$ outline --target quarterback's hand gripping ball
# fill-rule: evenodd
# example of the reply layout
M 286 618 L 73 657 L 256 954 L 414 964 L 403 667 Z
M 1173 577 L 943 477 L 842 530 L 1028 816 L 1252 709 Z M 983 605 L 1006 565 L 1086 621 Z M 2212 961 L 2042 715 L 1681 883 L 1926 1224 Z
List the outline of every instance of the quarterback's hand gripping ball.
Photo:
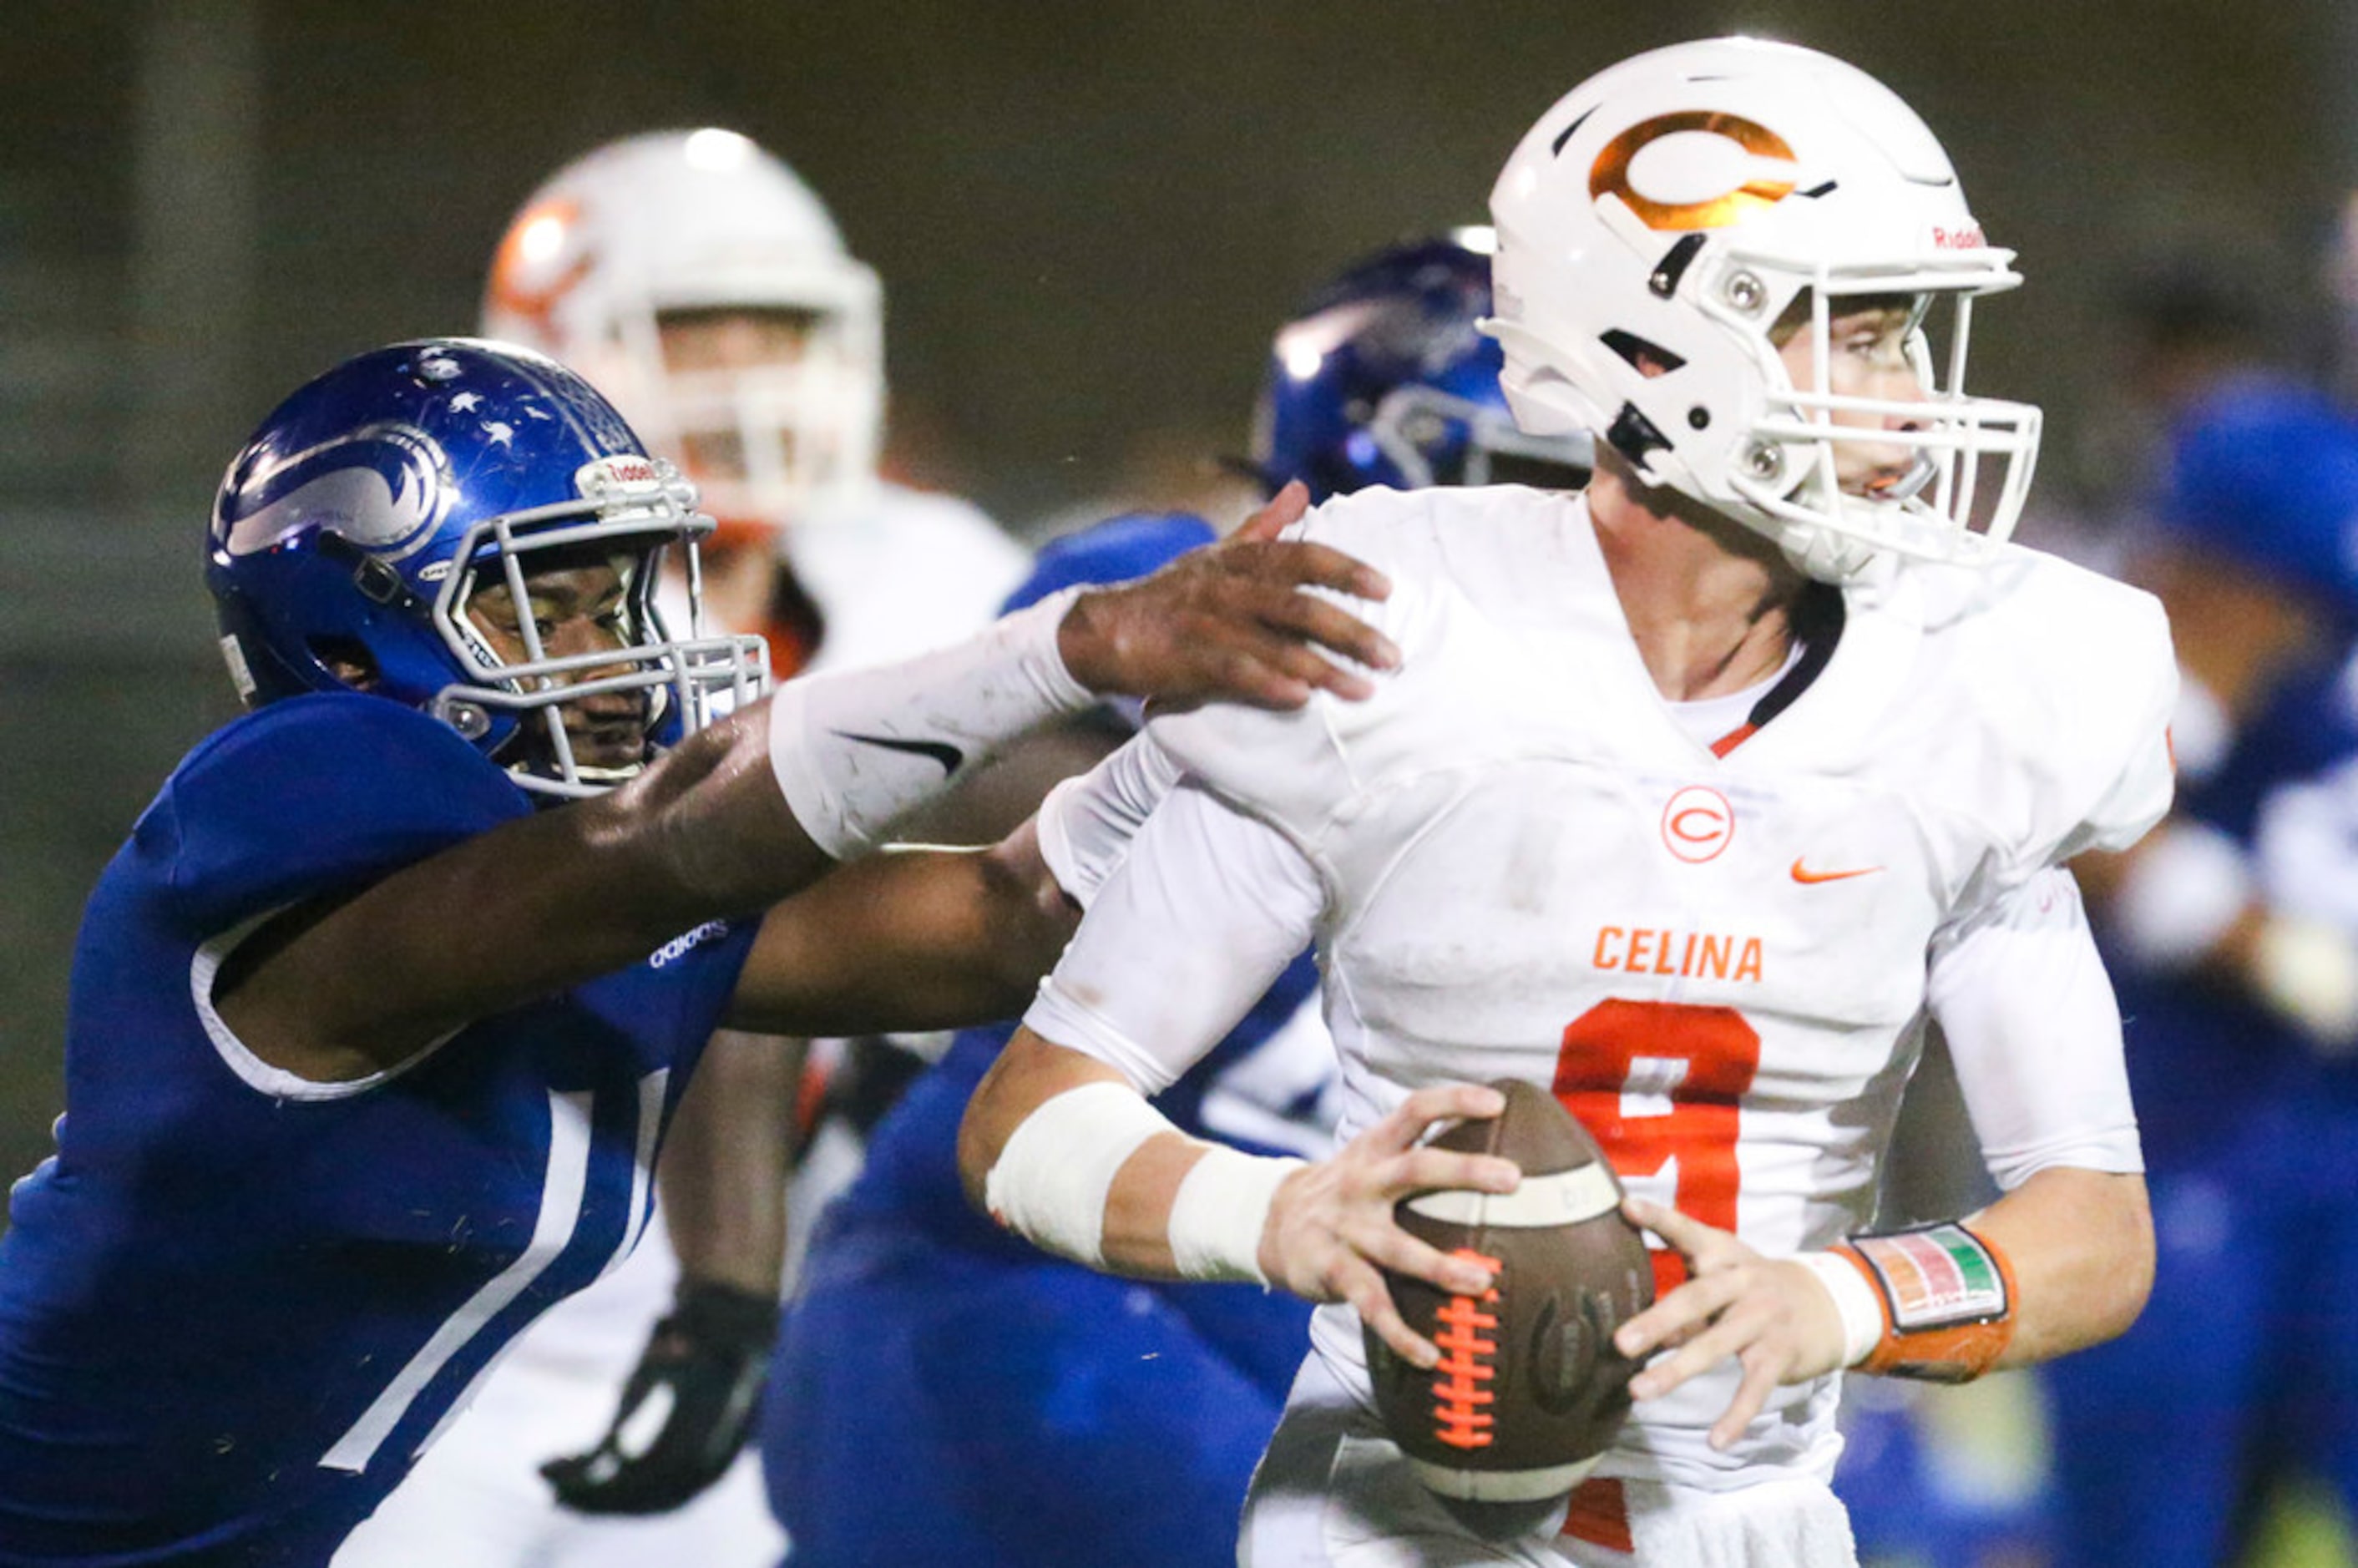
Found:
M 1500 1080 L 1506 1108 L 1496 1118 L 1455 1122 L 1433 1141 L 1435 1147 L 1512 1160 L 1524 1177 L 1511 1195 L 1450 1189 L 1412 1195 L 1395 1207 L 1400 1226 L 1445 1253 L 1469 1255 L 1495 1274 L 1492 1288 L 1480 1296 L 1453 1295 L 1424 1281 L 1388 1272 L 1387 1283 L 1408 1325 L 1440 1347 L 1443 1359 L 1430 1371 L 1412 1366 L 1368 1331 L 1366 1343 L 1376 1399 L 1386 1427 L 1424 1484 L 1461 1519 L 1488 1535 L 1530 1530 L 1564 1500 L 1612 1440 L 1631 1403 L 1627 1386 L 1637 1367 L 1613 1346 L 1614 1331 L 1653 1302 L 1653 1275 L 1640 1232 L 1620 1214 L 1621 1185 L 1590 1134 L 1549 1092 L 1529 1082 Z

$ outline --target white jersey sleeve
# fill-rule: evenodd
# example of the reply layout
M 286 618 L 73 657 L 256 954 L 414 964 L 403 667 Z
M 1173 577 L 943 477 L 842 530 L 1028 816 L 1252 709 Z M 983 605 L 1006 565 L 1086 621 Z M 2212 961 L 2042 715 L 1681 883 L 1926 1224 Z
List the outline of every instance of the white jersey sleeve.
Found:
M 1979 620 L 1964 675 L 1999 742 L 1988 752 L 2011 775 L 1983 796 L 1998 816 L 1998 836 L 2004 849 L 1997 886 L 2017 888 L 2088 849 L 2125 849 L 2163 816 L 2173 795 L 2174 773 L 2169 734 L 2180 687 L 2166 617 L 2151 596 L 2050 559 L 2025 570 L 2011 561 L 1991 568 L 2004 606 Z
M 2001 1189 L 2012 1190 L 2042 1168 L 2067 1166 L 2112 1173 L 2136 1173 L 2144 1168 L 2125 1065 L 2122 1026 L 2115 996 L 2092 937 L 2076 884 L 2067 871 L 2051 867 L 1941 934 L 1931 946 L 1928 1004 L 1943 1030 L 1985 1164 Z
M 1151 737 L 1141 734 L 1105 758 L 1086 773 L 1063 781 L 1045 797 L 1036 816 L 1035 828 L 1043 860 L 1062 890 L 1085 910 L 1129 851 L 1137 832 L 1178 781 L 1180 770 L 1167 753 Z
M 1289 839 L 1190 782 L 1176 788 L 1140 830 L 1126 858 L 1097 892 L 1082 925 L 1024 1019 L 1025 1026 L 1051 1043 L 1080 1051 L 1115 1066 L 1143 1094 L 1166 1088 L 1224 1037 L 1311 939 L 1325 902 L 1318 874 Z

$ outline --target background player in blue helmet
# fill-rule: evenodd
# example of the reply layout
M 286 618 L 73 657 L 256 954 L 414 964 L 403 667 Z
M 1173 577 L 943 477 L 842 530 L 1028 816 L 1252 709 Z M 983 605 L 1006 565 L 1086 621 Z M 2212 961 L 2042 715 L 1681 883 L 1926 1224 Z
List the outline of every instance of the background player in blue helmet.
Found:
M 861 1175 L 824 1217 L 784 1324 L 761 1422 L 764 1465 L 797 1568 L 914 1561 L 1032 1568 L 1119 1563 L 1131 1568 L 1232 1563 L 1236 1516 L 1306 1344 L 1307 1304 L 1248 1285 L 1146 1283 L 1107 1277 L 1050 1256 L 994 1226 L 966 1202 L 954 1148 L 964 1107 L 1012 1028 L 966 1031 L 877 1127 Z M 1509 459 L 1533 481 L 1573 488 L 1585 481 L 1587 446 L 1516 433 L 1498 387 L 1499 350 L 1474 329 L 1490 305 L 1484 232 L 1386 249 L 1323 287 L 1276 336 L 1256 434 L 1255 469 L 1271 488 L 1299 477 L 1317 500 L 1378 483 L 1401 488 L 1500 478 Z M 1208 1058 L 1157 1100 L 1178 1124 L 1265 1152 L 1317 1154 L 1327 1148 L 1335 1119 L 1336 1057 L 1314 1001 L 1315 969 L 1304 953 Z M 1011 609 L 1072 583 L 1129 579 L 1215 536 L 1209 524 L 1184 514 L 1123 516 L 1049 545 Z M 1108 714 L 1071 725 L 1110 751 L 1134 720 Z
M 1470 227 L 1382 251 L 1338 275 L 1309 298 L 1274 338 L 1256 425 L 1255 474 L 1271 492 L 1287 481 L 1300 479 L 1319 501 L 1376 484 L 1411 490 L 1436 484 L 1531 483 L 1548 489 L 1583 484 L 1590 455 L 1588 437 L 1532 438 L 1517 429 L 1498 386 L 1503 351 L 1474 326 L 1490 309 L 1489 257 L 1496 237 L 1487 227 Z
M 2320 393 L 2268 364 L 2256 303 L 2238 301 L 2227 275 L 2176 268 L 2149 281 L 2141 299 L 2142 384 L 2169 415 L 2153 539 L 2132 564 L 2169 610 L 2187 694 L 2174 725 L 2179 800 L 2163 827 L 2125 860 L 2091 878 L 2125 1017 L 2160 1255 L 2155 1291 L 2144 1314 L 2122 1339 L 2049 1368 L 2062 1563 L 2151 1568 L 2234 1562 L 2246 1543 L 2270 1476 L 2298 1468 L 2320 1475 L 2358 1518 L 2358 424 Z
M 231 464 L 215 507 L 206 564 L 233 675 L 256 708 L 199 744 L 167 783 L 91 897 L 74 968 L 59 1153 L 15 1187 L 0 1258 L 0 1563 L 316 1563 L 395 1482 L 511 1336 L 630 1250 L 645 1221 L 654 1153 L 703 1042 L 720 1022 L 791 1029 L 868 1027 L 884 992 L 861 964 L 893 956 L 863 925 L 881 912 L 853 867 L 814 905 L 767 905 L 829 871 L 842 849 L 941 784 L 948 750 L 971 756 L 1102 691 L 1240 692 L 1282 704 L 1355 677 L 1302 664 L 1301 633 L 1380 660 L 1380 640 L 1349 633 L 1294 582 L 1379 591 L 1367 573 L 1292 545 L 1210 552 L 1139 588 L 1059 600 L 914 665 L 797 683 L 781 701 L 746 703 L 763 683 L 757 643 L 667 625 L 653 597 L 658 557 L 709 527 L 686 486 L 578 376 L 536 353 L 447 339 L 363 353 L 297 391 Z M 903 1005 L 942 1022 L 1002 1011 L 1045 954 L 1015 916 L 996 922 L 968 979 Z M 984 863 L 941 859 L 952 883 L 978 885 Z M 725 693 L 735 710 L 698 730 Z

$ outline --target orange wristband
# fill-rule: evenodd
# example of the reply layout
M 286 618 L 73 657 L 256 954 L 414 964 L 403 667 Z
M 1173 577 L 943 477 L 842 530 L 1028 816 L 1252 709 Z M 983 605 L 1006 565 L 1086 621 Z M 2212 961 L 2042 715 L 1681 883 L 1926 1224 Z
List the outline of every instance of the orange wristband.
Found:
M 1952 1383 L 1971 1380 L 1988 1369 L 2004 1351 L 2013 1334 L 2016 1283 L 2010 1263 L 1997 1248 L 1960 1224 L 1949 1222 L 1898 1232 L 1855 1237 L 1831 1249 L 1859 1270 L 1874 1289 L 1884 1316 L 1884 1335 L 1859 1367 L 1871 1373 Z

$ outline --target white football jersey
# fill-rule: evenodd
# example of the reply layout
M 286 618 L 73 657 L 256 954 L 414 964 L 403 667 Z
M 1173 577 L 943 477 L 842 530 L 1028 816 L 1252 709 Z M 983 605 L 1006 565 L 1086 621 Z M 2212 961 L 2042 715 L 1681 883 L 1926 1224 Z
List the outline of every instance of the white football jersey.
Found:
M 784 546 L 786 561 L 826 620 L 823 636 L 808 667 L 813 671 L 855 668 L 904 659 L 964 638 L 996 617 L 1000 604 L 1031 574 L 1032 555 L 975 505 L 952 496 L 883 482 L 876 488 L 871 509 L 821 525 L 787 531 Z
M 1109 882 L 1030 1021 L 1046 1038 L 1112 1059 L 1149 1089 L 1227 1026 L 1190 999 L 1227 988 L 1213 966 L 1286 951 L 1288 909 L 1304 908 L 1320 943 L 1328 1022 L 1344 1062 L 1344 1140 L 1425 1085 L 1512 1076 L 1551 1087 L 1598 1136 L 1631 1189 L 1781 1255 L 1824 1246 L 1868 1221 L 1881 1154 L 1929 1018 L 1947 1023 L 1985 1151 L 2007 1185 L 2044 1162 L 2138 1170 L 2115 1011 L 2061 861 L 2086 847 L 2127 845 L 2163 814 L 2172 788 L 2165 730 L 2177 680 L 2162 613 L 2151 598 L 2048 557 L 2009 547 L 1985 570 L 1907 565 L 1845 589 L 1845 624 L 1830 661 L 1789 708 L 1716 749 L 1692 737 L 1643 667 L 1580 497 L 1499 488 L 1368 492 L 1324 506 L 1302 528 L 1388 573 L 1392 596 L 1368 612 L 1404 654 L 1366 703 L 1319 698 L 1293 714 L 1221 707 L 1156 719 L 1151 733 L 1190 774 Z M 1734 1364 L 1640 1408 L 1599 1473 L 1722 1488 L 1758 1479 L 1762 1465 L 1831 1469 L 1837 1379 L 1782 1390 L 1730 1454 L 1704 1442 L 1736 1384 Z M 1987 976 L 2042 953 L 2072 997 L 1982 1000 Z M 1313 1335 L 1319 1355 L 1364 1390 L 1357 1317 L 1325 1307 Z M 1254 887 L 1213 932 L 1217 881 L 1172 871 L 1190 856 Z M 1943 954 L 1972 949 L 1958 964 L 1956 1019 L 1943 1006 Z M 1660 1254 L 1657 1276 L 1674 1285 L 1682 1266 Z

